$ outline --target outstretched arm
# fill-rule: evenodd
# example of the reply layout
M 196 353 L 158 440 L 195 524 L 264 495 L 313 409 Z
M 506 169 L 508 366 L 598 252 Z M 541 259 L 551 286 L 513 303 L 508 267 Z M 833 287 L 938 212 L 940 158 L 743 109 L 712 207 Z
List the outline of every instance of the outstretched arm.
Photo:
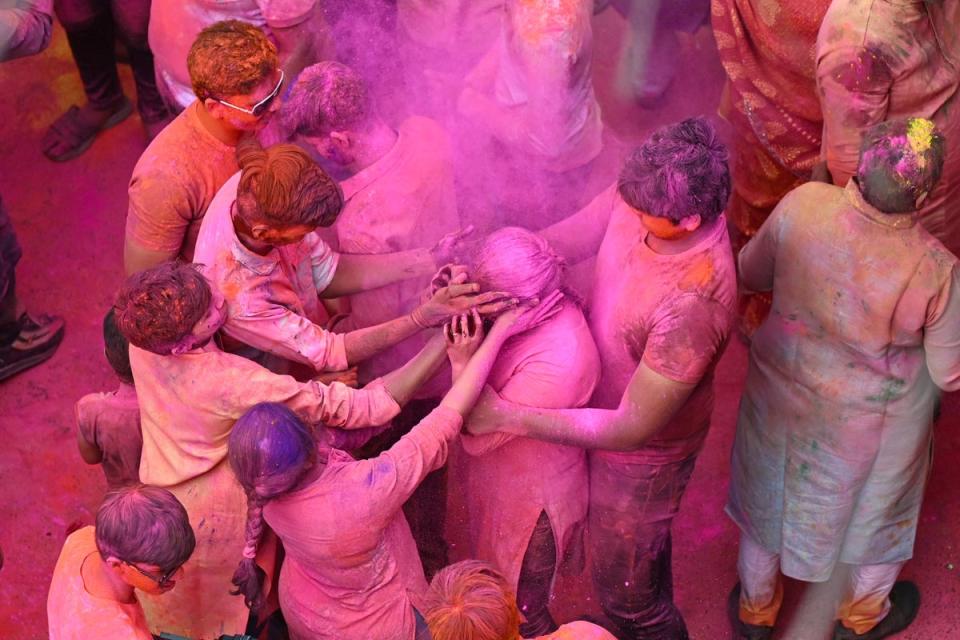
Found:
M 596 255 L 602 243 L 617 197 L 616 186 L 614 185 L 602 192 L 578 212 L 538 232 L 558 254 L 563 255 L 571 266 Z

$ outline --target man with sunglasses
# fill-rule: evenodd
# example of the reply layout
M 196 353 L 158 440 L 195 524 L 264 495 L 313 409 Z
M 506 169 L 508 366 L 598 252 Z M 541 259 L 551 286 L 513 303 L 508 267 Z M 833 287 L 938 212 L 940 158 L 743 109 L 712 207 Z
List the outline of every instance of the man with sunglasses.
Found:
M 219 189 L 238 169 L 234 149 L 242 137 L 256 133 L 262 128 L 278 105 L 277 97 L 282 90 L 285 78 L 279 64 L 277 49 L 261 30 L 247 23 L 233 20 L 216 23 L 201 31 L 190 50 L 187 63 L 197 100 L 184 110 L 147 148 L 135 167 L 129 186 L 129 200 L 124 249 L 124 266 L 128 275 L 176 258 L 191 262 L 200 224 L 208 206 Z
M 89 638 L 120 638 L 134 640 L 152 640 L 136 591 L 154 595 L 166 593 L 175 587 L 184 563 L 193 554 L 195 537 L 184 507 L 168 490 L 139 484 L 108 494 L 97 514 L 95 527 L 83 527 L 68 536 L 55 568 L 47 603 L 50 640 L 77 640 Z

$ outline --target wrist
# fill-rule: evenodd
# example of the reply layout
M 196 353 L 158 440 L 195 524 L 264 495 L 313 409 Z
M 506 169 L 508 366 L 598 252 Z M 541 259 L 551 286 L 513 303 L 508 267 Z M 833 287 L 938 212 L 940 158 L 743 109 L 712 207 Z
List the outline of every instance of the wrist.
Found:
M 413 310 L 408 317 L 419 329 L 428 329 L 432 327 L 428 317 L 428 315 L 424 309 L 424 305 L 421 305 Z

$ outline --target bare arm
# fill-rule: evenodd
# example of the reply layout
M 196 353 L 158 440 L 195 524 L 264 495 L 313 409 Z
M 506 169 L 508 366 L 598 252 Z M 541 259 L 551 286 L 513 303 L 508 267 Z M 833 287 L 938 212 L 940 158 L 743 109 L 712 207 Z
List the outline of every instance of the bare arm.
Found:
M 178 255 L 178 251 L 154 251 L 143 247 L 130 238 L 126 238 L 124 244 L 124 267 L 126 275 L 131 275 L 158 265 L 162 263 L 174 260 Z
M 603 241 L 613 208 L 617 201 L 616 184 L 602 192 L 580 211 L 538 232 L 556 252 L 565 257 L 569 264 L 575 264 L 596 255 Z
M 351 254 L 340 254 L 339 263 L 332 281 L 319 295 L 323 298 L 335 298 L 373 289 L 411 278 L 430 276 L 435 272 L 436 267 L 429 249 L 415 249 L 396 253 L 367 255 Z
M 382 377 L 383 384 L 392 397 L 402 406 L 407 403 L 420 386 L 437 372 L 446 357 L 444 337 L 439 332 L 433 336 L 419 353 L 403 366 Z

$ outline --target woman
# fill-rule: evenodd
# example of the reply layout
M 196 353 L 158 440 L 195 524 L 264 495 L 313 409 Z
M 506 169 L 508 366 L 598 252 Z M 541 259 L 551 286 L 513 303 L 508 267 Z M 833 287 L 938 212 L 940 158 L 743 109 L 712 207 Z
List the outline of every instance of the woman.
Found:
M 560 560 L 579 542 L 587 512 L 588 478 L 585 450 L 499 432 L 481 436 L 462 436 L 463 447 L 469 455 L 462 458 L 467 480 L 466 502 L 472 521 L 472 556 L 492 563 L 507 577 L 526 619 L 520 633 L 525 636 L 538 636 L 557 629 L 547 607 L 556 570 Z M 574 301 L 566 299 L 560 312 L 546 323 L 511 340 L 500 353 L 487 383 L 504 398 L 528 406 L 562 409 L 585 406 L 600 377 L 599 355 L 582 310 Z M 469 273 L 483 290 L 505 291 L 521 300 L 543 297 L 561 289 L 565 265 L 540 235 L 510 226 L 488 236 L 479 247 Z
M 426 625 L 413 607 L 413 598 L 427 589 L 414 541 L 400 509 L 427 473 L 443 465 L 450 441 L 458 434 L 464 416 L 472 409 L 502 345 L 511 337 L 554 315 L 559 294 L 534 307 L 529 304 L 501 314 L 481 346 L 479 314 L 460 318 L 448 330 L 455 383 L 438 407 L 388 451 L 370 460 L 355 461 L 345 452 L 329 447 L 322 432 L 316 435 L 284 407 L 273 404 L 259 404 L 237 421 L 229 441 L 230 464 L 248 496 L 247 544 L 234 581 L 249 607 L 256 609 L 262 604 L 263 575 L 253 561 L 265 522 L 284 543 L 286 554 L 278 595 L 293 640 L 409 640 L 425 631 Z

